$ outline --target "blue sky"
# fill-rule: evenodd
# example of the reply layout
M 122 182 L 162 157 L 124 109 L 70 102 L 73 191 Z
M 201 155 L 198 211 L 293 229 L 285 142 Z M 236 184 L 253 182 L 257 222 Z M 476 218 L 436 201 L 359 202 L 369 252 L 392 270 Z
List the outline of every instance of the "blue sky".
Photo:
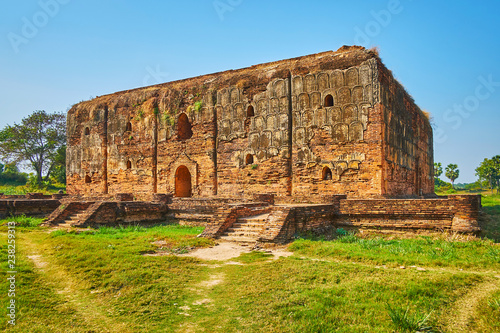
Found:
M 335 50 L 344 45 L 360 44 L 367 47 L 378 46 L 382 60 L 415 99 L 418 105 L 432 114 L 435 131 L 435 160 L 444 164 L 457 163 L 461 172 L 457 182 L 475 181 L 474 170 L 484 158 L 500 154 L 500 25 L 500 2 L 398 0 L 374 1 L 299 1 L 222 0 L 194 1 L 43 0 L 3 1 L 0 16 L 0 128 L 18 121 L 35 110 L 65 111 L 73 104 L 91 97 L 142 86 L 330 50 Z

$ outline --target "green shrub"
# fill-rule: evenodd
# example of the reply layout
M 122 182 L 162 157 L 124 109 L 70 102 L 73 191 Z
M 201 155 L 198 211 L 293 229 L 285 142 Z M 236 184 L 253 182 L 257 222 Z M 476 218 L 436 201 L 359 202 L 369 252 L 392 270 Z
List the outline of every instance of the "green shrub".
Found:
M 346 230 L 342 228 L 337 228 L 335 231 L 336 235 L 339 237 L 346 236 L 348 234 Z
M 202 101 L 198 101 L 194 103 L 194 109 L 197 113 L 198 112 L 201 110 L 203 106 L 203 102 Z

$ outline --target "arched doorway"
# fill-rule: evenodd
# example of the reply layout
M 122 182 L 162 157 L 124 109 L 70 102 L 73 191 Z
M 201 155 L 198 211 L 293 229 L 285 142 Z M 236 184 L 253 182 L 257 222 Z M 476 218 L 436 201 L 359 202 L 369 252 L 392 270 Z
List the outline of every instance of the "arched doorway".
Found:
M 177 168 L 175 176 L 175 196 L 178 197 L 191 197 L 192 194 L 191 189 L 191 175 L 187 167 L 182 165 Z

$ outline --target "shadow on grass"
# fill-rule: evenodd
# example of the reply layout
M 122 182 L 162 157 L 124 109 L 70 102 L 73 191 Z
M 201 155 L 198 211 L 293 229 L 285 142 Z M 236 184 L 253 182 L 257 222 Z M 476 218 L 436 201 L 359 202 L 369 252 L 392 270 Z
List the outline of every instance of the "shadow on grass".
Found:
M 500 243 L 500 203 L 499 205 L 483 206 L 481 215 L 479 220 L 479 224 L 482 230 L 481 235 L 482 238 L 486 238 L 491 240 L 496 243 Z

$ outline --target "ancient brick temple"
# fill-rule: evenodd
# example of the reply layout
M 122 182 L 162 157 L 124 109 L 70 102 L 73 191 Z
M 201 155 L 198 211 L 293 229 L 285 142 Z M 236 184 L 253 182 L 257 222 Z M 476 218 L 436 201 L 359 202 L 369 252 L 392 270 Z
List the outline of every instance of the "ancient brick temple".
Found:
M 429 119 L 382 63 L 376 52 L 355 46 L 338 50 L 187 79 L 103 96 L 75 105 L 67 114 L 67 192 L 71 195 L 48 217 L 47 224 L 67 227 L 166 222 L 206 226 L 202 236 L 249 242 L 286 242 L 298 233 L 313 230 L 322 232 L 334 227 L 416 230 L 427 229 L 474 233 L 479 231 L 478 220 L 480 197 L 459 195 L 444 197 L 433 195 L 433 138 Z M 18 203 L 5 202 L 10 212 Z
M 262 193 L 274 194 L 278 201 L 321 202 L 320 197 L 343 194 L 351 198 L 423 197 L 433 194 L 433 137 L 429 120 L 402 86 L 382 63 L 376 52 L 355 46 L 337 50 L 177 81 L 149 87 L 120 92 L 77 104 L 68 113 L 67 192 L 74 195 L 93 196 L 104 194 L 133 193 L 139 199 L 147 200 L 155 193 L 171 194 L 175 197 L 212 198 L 243 198 Z

